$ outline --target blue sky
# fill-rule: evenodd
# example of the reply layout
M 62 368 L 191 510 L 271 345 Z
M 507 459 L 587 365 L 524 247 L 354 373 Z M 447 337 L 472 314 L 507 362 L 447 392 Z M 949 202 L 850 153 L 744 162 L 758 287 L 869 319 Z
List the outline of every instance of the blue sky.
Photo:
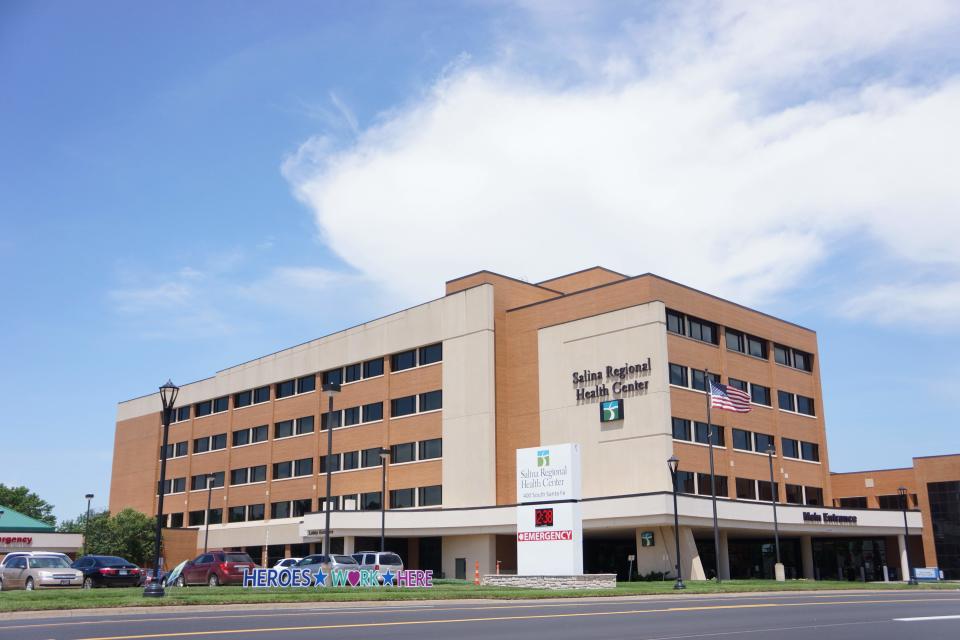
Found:
M 841 470 L 908 465 L 910 456 L 958 452 L 953 426 L 960 368 L 960 281 L 958 160 L 960 96 L 959 16 L 953 3 L 917 2 L 908 8 L 852 2 L 841 16 L 827 3 L 798 3 L 328 2 L 53 3 L 13 1 L 0 5 L 0 259 L 4 312 L 0 317 L 3 459 L 0 482 L 28 485 L 56 505 L 59 518 L 77 515 L 89 490 L 106 506 L 116 401 L 149 392 L 165 380 L 192 381 L 228 366 L 442 294 L 443 280 L 483 268 L 536 280 L 599 263 L 628 273 L 657 272 L 818 330 L 832 469 Z

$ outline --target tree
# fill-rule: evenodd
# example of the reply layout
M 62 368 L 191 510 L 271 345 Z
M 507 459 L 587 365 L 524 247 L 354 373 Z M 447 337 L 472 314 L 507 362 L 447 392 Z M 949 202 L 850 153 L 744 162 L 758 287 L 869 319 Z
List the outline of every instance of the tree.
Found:
M 74 519 L 69 519 L 61 521 L 57 526 L 57 531 L 64 533 L 84 533 L 87 514 L 84 512 Z M 109 512 L 105 510 L 102 511 L 92 510 L 90 514 L 91 523 L 93 523 L 99 518 L 104 516 L 109 517 Z
M 86 533 L 85 549 L 87 554 L 120 556 L 138 565 L 143 565 L 153 560 L 155 520 L 137 511 L 128 508 L 112 516 L 109 511 L 91 512 L 89 527 L 85 527 L 85 512 L 73 520 L 64 521 L 59 530 L 66 532 Z
M 44 500 L 24 486 L 10 487 L 0 483 L 0 504 L 30 517 L 41 521 L 52 526 L 56 524 L 56 519 L 53 513 L 54 506 Z

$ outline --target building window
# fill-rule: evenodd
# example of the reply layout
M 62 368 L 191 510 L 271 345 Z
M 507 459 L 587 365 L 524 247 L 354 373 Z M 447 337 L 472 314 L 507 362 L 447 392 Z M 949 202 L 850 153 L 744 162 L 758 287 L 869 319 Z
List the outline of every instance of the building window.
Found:
M 838 499 L 838 504 L 840 508 L 867 508 L 867 497 L 847 497 Z
M 234 404 L 235 408 L 240 408 L 248 406 L 252 404 L 253 396 L 252 389 L 247 391 L 241 392 L 234 395 Z
M 246 506 L 233 506 L 228 508 L 228 522 L 233 523 L 246 521 Z
M 736 497 L 739 499 L 756 500 L 757 496 L 756 487 L 756 481 L 752 479 L 740 478 L 736 478 Z
M 286 461 L 273 464 L 273 479 L 275 480 L 288 478 L 292 477 L 293 467 L 293 463 L 290 461 Z
M 774 350 L 775 362 L 782 365 L 791 366 L 790 352 L 789 348 L 775 343 Z
M 796 396 L 797 402 L 797 412 L 806 415 L 813 416 L 815 415 L 814 404 L 814 399 L 807 397 L 798 395 Z
M 710 322 L 692 317 L 688 317 L 688 337 L 704 342 L 712 344 L 718 344 L 718 337 L 717 326 Z
M 294 475 L 298 477 L 312 475 L 313 471 L 312 461 L 313 462 L 312 456 L 309 458 L 299 459 L 294 462 Z
M 747 353 L 751 356 L 764 359 L 768 359 L 767 342 L 759 338 L 752 336 L 747 336 Z
M 271 503 L 271 519 L 286 518 L 290 517 L 290 501 L 284 501 L 282 502 L 277 502 Z
M 362 365 L 360 363 L 345 366 L 345 373 L 344 377 L 345 383 L 349 383 L 359 381 L 362 377 Z
M 710 426 L 706 423 L 697 421 L 695 424 L 694 437 L 696 442 L 704 444 L 709 444 L 708 434 L 711 432 Z M 712 424 L 712 438 L 714 446 L 725 446 L 724 429 L 721 425 Z
M 751 383 L 750 386 L 751 401 L 757 404 L 767 406 L 771 406 L 771 396 L 769 387 Z
M 260 404 L 258 403 L 268 402 L 270 399 L 270 385 L 258 388 L 254 390 L 254 404 Z
M 209 524 L 221 524 L 223 516 L 223 508 L 211 508 L 209 512 L 208 520 Z
M 416 443 L 410 442 L 411 443 L 396 444 L 391 446 L 390 464 L 396 464 L 416 461 Z
M 687 367 L 678 364 L 670 363 L 669 366 L 669 374 L 670 384 L 683 387 L 688 387 Z
M 421 460 L 433 459 L 442 457 L 442 438 L 437 438 L 435 439 L 426 440 L 418 442 L 418 459 Z
M 424 412 L 438 410 L 442 408 L 442 390 L 436 390 L 429 392 L 420 394 L 419 399 L 419 411 Z
M 799 459 L 800 457 L 799 441 L 794 439 L 785 438 L 781 438 L 783 456 L 789 458 Z
M 316 389 L 316 375 L 309 375 L 297 379 L 297 393 L 299 394 L 311 392 Z
M 793 412 L 796 410 L 795 397 L 792 393 L 780 390 L 778 390 L 778 406 L 781 410 L 785 410 Z
M 674 417 L 672 419 L 672 428 L 673 438 L 677 440 L 687 441 L 691 441 L 691 420 Z
M 732 378 L 728 378 L 728 385 L 745 392 L 748 392 L 748 382 L 741 380 Z
M 184 523 L 183 513 L 171 513 L 169 519 L 169 528 L 182 528 Z
M 357 469 L 359 466 L 359 451 L 342 452 L 342 470 L 348 470 Z
M 716 494 L 719 497 L 728 497 L 728 481 L 726 476 L 714 475 Z M 701 495 L 711 495 L 710 478 L 710 474 L 698 473 L 698 493 Z
M 419 365 L 422 366 L 442 361 L 442 343 L 437 343 L 435 344 L 426 346 L 419 348 Z
M 321 414 L 320 429 L 321 431 L 325 431 L 329 427 L 335 429 L 341 426 L 341 411 L 335 411 L 332 413 L 325 413 Z
M 250 483 L 261 482 L 266 482 L 266 465 L 260 465 L 251 467 L 250 468 Z
M 275 384 L 275 397 L 278 399 L 289 397 L 295 395 L 295 379 L 282 382 Z
M 801 505 L 804 504 L 802 486 L 790 484 L 786 484 L 786 503 L 791 504 L 797 504 Z
M 210 474 L 202 474 L 191 476 L 191 491 L 206 490 L 208 478 L 212 479 L 212 488 L 219 488 L 224 486 L 224 477 L 225 475 L 223 471 Z
M 320 468 L 319 466 L 320 473 L 332 472 L 336 472 L 340 470 L 340 454 L 334 454 L 322 456 L 320 458 Z
M 380 466 L 381 462 L 380 453 L 380 447 L 375 447 L 362 450 L 361 455 L 361 467 L 366 468 Z
M 384 358 L 378 358 L 376 359 L 370 360 L 363 363 L 363 378 L 368 378 L 377 377 L 383 375 L 384 371 Z
M 292 436 L 294 432 L 294 425 L 293 420 L 286 420 L 281 422 L 275 423 L 274 428 L 274 439 L 286 438 Z
M 791 367 L 809 372 L 812 371 L 812 355 L 806 352 L 782 345 L 776 344 L 774 345 L 775 361 L 779 364 Z
M 668 309 L 666 310 L 667 324 L 667 328 L 670 332 L 681 335 L 686 335 L 685 327 L 684 316 L 678 312 Z
M 823 492 L 821 487 L 813 487 L 807 486 L 805 489 L 805 504 L 809 506 L 823 506 Z
M 416 367 L 416 350 L 410 350 L 391 355 L 391 371 L 395 372 Z
M 750 451 L 752 450 L 752 441 L 751 432 L 735 428 L 733 430 L 733 448 L 741 450 Z
M 380 491 L 374 492 L 360 493 L 360 510 L 366 511 L 375 510 L 380 510 L 382 502 L 382 495 Z
M 389 508 L 393 509 L 406 508 L 410 508 L 415 506 L 415 493 L 413 488 L 408 488 L 404 489 L 390 490 L 390 497 Z
M 695 494 L 695 473 L 684 471 L 676 471 L 677 491 L 682 493 Z
M 899 494 L 894 494 L 892 495 L 881 495 L 877 496 L 878 505 L 880 509 L 889 510 L 901 510 L 903 503 Z
M 816 462 L 820 462 L 819 449 L 819 445 L 815 443 L 803 442 L 801 444 L 801 451 L 802 459 L 809 461 Z
M 210 415 L 212 412 L 212 401 L 205 401 L 196 404 L 194 413 L 196 417 L 200 417 Z
M 960 529 L 960 481 L 953 480 L 926 483 L 926 487 L 930 512 L 930 522 L 932 526 L 932 537 L 939 567 L 943 570 L 945 579 L 950 580 L 960 579 L 960 545 L 957 534 Z
M 420 487 L 418 490 L 418 505 L 422 507 L 429 506 L 438 506 L 442 504 L 442 485 L 432 485 L 434 486 Z
M 767 453 L 768 449 L 772 449 L 776 454 L 774 436 L 760 433 L 754 433 L 755 441 L 755 451 L 762 453 Z
M 343 410 L 343 422 L 344 426 L 352 426 L 360 423 L 361 410 L 359 406 L 357 407 L 351 407 Z
M 210 450 L 210 437 L 203 437 L 201 438 L 194 439 L 193 450 L 194 454 L 204 453 Z
M 297 435 L 301 435 L 315 432 L 314 431 L 314 416 L 307 416 L 296 419 L 296 426 L 295 430 Z
M 300 517 L 310 512 L 312 507 L 312 499 L 306 499 L 292 500 L 292 517 Z
M 798 350 L 793 350 L 794 366 L 795 368 L 809 372 L 812 371 L 812 355 Z
M 391 399 L 391 417 L 398 417 L 412 414 L 416 412 L 416 396 L 408 396 L 400 398 Z
M 771 493 L 771 487 L 769 481 L 758 481 L 758 496 L 759 500 L 768 502 L 775 501 L 779 502 L 779 483 L 774 483 L 772 488 L 773 490 Z
M 232 446 L 236 447 L 264 441 L 268 439 L 268 429 L 267 424 L 253 428 L 240 430 L 233 432 Z
M 199 526 L 203 526 L 205 523 L 205 513 L 202 509 L 198 511 L 193 511 L 189 512 L 189 527 Z
M 176 421 L 184 421 L 190 419 L 190 406 L 186 406 L 175 410 L 176 416 Z
M 264 520 L 265 511 L 264 504 L 260 504 L 248 505 L 248 512 L 247 517 L 248 521 L 260 521 Z
M 173 493 L 182 493 L 186 491 L 186 479 L 187 478 L 183 477 L 173 479 L 172 490 Z
M 324 385 L 333 384 L 343 384 L 343 370 L 339 368 L 327 371 L 322 374 L 322 381 Z
M 241 468 L 237 469 L 231 470 L 230 483 L 232 485 L 236 485 L 245 484 L 249 482 L 249 468 Z
M 226 396 L 215 399 L 213 402 L 213 413 L 219 413 L 227 411 L 229 408 L 229 396 Z
M 383 402 L 377 402 L 369 404 L 363 406 L 362 412 L 363 416 L 362 415 L 363 422 L 372 422 L 382 420 L 383 416 Z
M 211 441 L 210 450 L 218 450 L 225 449 L 227 445 L 227 433 L 222 433 L 211 436 Z
M 725 330 L 726 342 L 726 346 L 728 350 L 742 353 L 746 353 L 746 343 L 744 334 L 728 328 Z

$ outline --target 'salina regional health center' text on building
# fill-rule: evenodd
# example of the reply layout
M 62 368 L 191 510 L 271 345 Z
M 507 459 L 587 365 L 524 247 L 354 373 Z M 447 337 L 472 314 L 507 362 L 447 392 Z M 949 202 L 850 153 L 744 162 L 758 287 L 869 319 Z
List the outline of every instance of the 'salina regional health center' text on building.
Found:
M 718 550 L 721 578 L 773 577 L 774 553 L 767 446 L 772 444 L 782 555 L 788 578 L 881 580 L 884 565 L 897 578 L 909 545 L 913 566 L 939 566 L 949 578 L 960 578 L 960 456 L 916 460 L 916 469 L 830 474 L 815 332 L 650 274 L 630 277 L 598 267 L 534 284 L 485 271 L 448 281 L 444 297 L 222 371 L 181 388 L 170 429 L 165 504 L 168 528 L 203 528 L 207 518 L 206 477 L 213 476 L 209 548 L 244 549 L 261 563 L 320 551 L 324 527 L 325 471 L 332 467 L 332 551 L 378 549 L 381 501 L 386 500 L 387 548 L 400 553 L 409 568 L 431 569 L 448 577 L 464 577 L 478 561 L 483 573 L 514 570 L 518 543 L 516 531 L 516 449 L 571 442 L 581 447 L 584 571 L 627 573 L 627 556 L 636 555 L 635 573 L 671 572 L 674 563 L 672 485 L 666 459 L 679 457 L 679 523 L 684 578 L 712 577 Z M 156 513 L 161 435 L 161 400 L 155 393 L 118 404 L 110 508 Z M 751 395 L 750 413 L 713 412 L 720 548 L 713 541 L 706 420 L 706 373 Z M 334 399 L 332 452 L 327 451 L 325 381 L 343 385 Z M 900 485 L 909 487 L 908 540 L 896 494 Z M 601 421 L 600 402 L 619 399 L 618 414 Z M 386 495 L 381 494 L 381 448 L 387 448 Z

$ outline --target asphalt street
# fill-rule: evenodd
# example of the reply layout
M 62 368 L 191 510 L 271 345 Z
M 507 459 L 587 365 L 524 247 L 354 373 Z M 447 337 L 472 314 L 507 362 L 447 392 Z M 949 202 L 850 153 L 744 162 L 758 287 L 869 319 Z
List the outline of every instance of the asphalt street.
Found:
M 462 640 L 501 638 L 540 637 L 552 640 L 623 638 L 654 640 L 702 638 L 774 638 L 786 640 L 905 640 L 960 640 L 960 591 L 938 592 L 846 593 L 790 595 L 686 596 L 663 599 L 637 598 L 612 598 L 603 600 L 365 603 L 283 609 L 277 608 L 83 615 L 0 620 L 0 640 L 145 640 L 149 639 L 320 640 L 455 638 Z

